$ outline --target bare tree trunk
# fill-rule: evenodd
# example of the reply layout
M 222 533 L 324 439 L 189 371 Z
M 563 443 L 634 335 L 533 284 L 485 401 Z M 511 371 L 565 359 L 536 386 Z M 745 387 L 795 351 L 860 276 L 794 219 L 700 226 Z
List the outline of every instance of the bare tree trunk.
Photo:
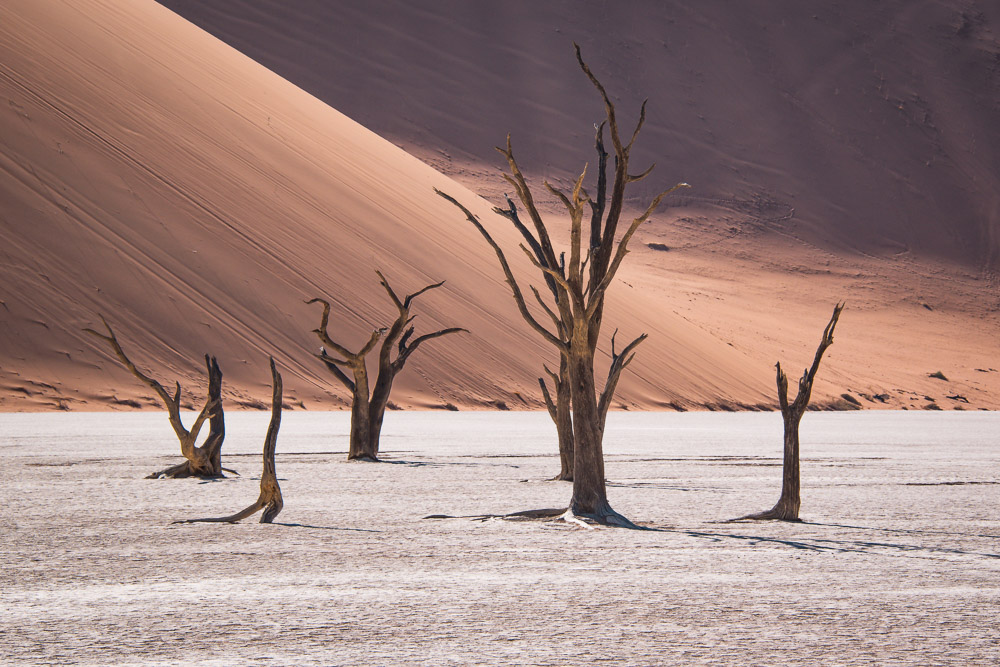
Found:
M 573 491 L 569 507 L 574 515 L 589 517 L 599 521 L 613 511 L 609 506 L 606 493 L 602 435 L 593 372 L 593 356 L 585 340 L 571 347 L 569 370 L 572 399 L 575 449 L 574 460 Z
M 352 403 L 351 426 L 349 445 L 348 460 L 377 461 L 378 447 L 372 436 L 370 425 L 370 411 L 371 405 L 368 394 L 367 375 L 361 376 L 355 373 L 355 390 Z
M 221 395 L 222 381 L 222 373 L 215 357 L 206 356 L 206 362 L 208 378 L 208 397 L 210 401 L 216 401 L 217 407 L 209 417 L 209 434 L 202 446 L 210 462 L 212 470 L 218 475 L 222 474 L 221 455 L 221 450 L 225 435 L 225 420 Z
M 560 355 L 560 365 L 558 374 L 554 373 L 545 367 L 552 380 L 555 391 L 555 399 L 551 396 L 544 378 L 539 378 L 539 383 L 547 410 L 556 427 L 560 460 L 560 473 L 552 479 L 560 481 L 572 481 L 573 477 L 575 442 L 574 443 L 571 401 L 571 394 L 568 363 L 564 355 Z
M 575 452 L 575 439 L 573 433 L 573 424 L 571 400 L 571 388 L 569 376 L 569 365 L 567 360 L 561 356 L 560 360 L 559 381 L 556 390 L 555 418 L 560 456 L 560 473 L 557 479 L 567 481 L 573 481 Z
M 770 512 L 776 520 L 799 521 L 800 495 L 799 433 L 799 424 L 802 414 L 794 415 L 789 412 L 783 414 L 784 434 L 782 487 L 779 499 Z
M 805 370 L 799 382 L 798 392 L 795 400 L 789 404 L 787 393 L 788 389 L 788 379 L 781 367 L 780 362 L 776 364 L 776 381 L 780 407 L 783 419 L 784 433 L 782 487 L 778 502 L 773 508 L 767 511 L 742 517 L 734 520 L 768 520 L 799 521 L 800 497 L 800 456 L 799 425 L 809 403 L 812 387 L 820 362 L 825 351 L 833 342 L 833 333 L 844 304 L 839 302 L 834 309 L 833 314 L 824 331 L 823 337 L 815 355 L 811 368 Z
M 182 392 L 179 383 L 175 383 L 175 393 L 171 397 L 158 381 L 142 373 L 126 355 L 110 325 L 100 316 L 108 334 L 102 334 L 87 327 L 84 331 L 108 343 L 121 363 L 137 378 L 156 392 L 168 411 L 168 419 L 179 441 L 185 461 L 161 471 L 148 475 L 146 479 L 167 478 L 183 478 L 193 476 L 208 478 L 222 477 L 224 469 L 221 464 L 221 449 L 225 436 L 224 415 L 221 396 L 222 374 L 215 357 L 205 356 L 208 380 L 208 394 L 205 404 L 190 431 L 183 426 L 180 413 Z M 202 446 L 196 446 L 198 435 L 207 418 L 209 422 L 209 434 Z
M 173 523 L 235 523 L 250 516 L 263 509 L 260 523 L 272 523 L 283 507 L 283 499 L 276 475 L 275 456 L 277 437 L 280 428 L 282 395 L 282 378 L 275 365 L 273 358 L 269 358 L 273 387 L 272 398 L 272 413 L 262 452 L 263 462 L 259 496 L 255 503 L 237 513 L 227 517 L 205 518 L 176 521 Z

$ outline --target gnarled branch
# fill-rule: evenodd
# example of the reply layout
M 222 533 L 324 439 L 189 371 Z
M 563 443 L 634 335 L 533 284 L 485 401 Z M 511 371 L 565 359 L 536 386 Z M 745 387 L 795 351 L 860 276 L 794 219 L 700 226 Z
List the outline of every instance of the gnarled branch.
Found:
M 563 341 L 549 331 L 535 319 L 528 309 L 519 285 L 514 277 L 507 260 L 502 250 L 478 219 L 471 211 L 451 196 L 435 188 L 435 192 L 461 210 L 494 250 L 500 263 L 508 284 L 512 291 L 519 311 L 526 322 L 546 340 L 561 350 L 564 346 Z

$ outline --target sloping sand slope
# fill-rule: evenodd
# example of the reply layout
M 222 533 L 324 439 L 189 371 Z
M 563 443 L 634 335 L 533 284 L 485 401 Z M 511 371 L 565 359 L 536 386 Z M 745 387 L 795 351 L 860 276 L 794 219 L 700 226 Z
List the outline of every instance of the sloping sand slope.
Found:
M 113 407 L 131 399 L 152 405 L 149 392 L 117 365 L 97 341 L 79 333 L 105 313 L 135 361 L 167 383 L 175 379 L 201 393 L 200 356 L 208 351 L 219 356 L 228 396 L 249 405 L 269 395 L 266 357 L 272 353 L 284 369 L 287 401 L 312 408 L 342 404 L 344 394 L 313 358 L 318 310 L 302 300 L 324 294 L 335 303 L 337 338 L 355 347 L 391 313 L 373 272 L 379 266 L 401 291 L 445 278 L 447 286 L 421 299 L 418 332 L 459 324 L 473 333 L 429 343 L 400 376 L 395 401 L 402 406 L 483 406 L 501 400 L 511 407 L 538 407 L 535 381 L 542 361 L 555 358 L 520 322 L 492 254 L 473 228 L 431 189 L 446 189 L 487 216 L 504 246 L 516 249 L 515 236 L 469 191 L 154 2 L 16 0 L 0 5 L 0 234 L 0 350 L 0 409 Z M 618 393 L 624 404 L 649 408 L 675 401 L 684 404 L 770 401 L 768 359 L 745 356 L 648 296 L 629 298 L 629 286 L 616 284 L 606 322 L 626 335 L 652 334 Z
M 491 148 L 512 130 L 524 165 L 550 178 L 571 178 L 592 155 L 591 122 L 601 120 L 592 89 L 573 63 L 570 41 L 575 39 L 620 104 L 624 117 L 633 119 L 643 98 L 649 98 L 649 119 L 634 162 L 658 161 L 661 176 L 642 185 L 650 192 L 666 181 L 687 180 L 694 185 L 689 202 L 758 210 L 771 226 L 832 247 L 889 255 L 908 250 L 926 256 L 980 263 L 997 260 L 1000 242 L 1000 16 L 996 3 L 974 0 L 803 3 L 792 0 L 764 3 L 737 3 L 725 1 L 621 3 L 577 0 L 485 2 L 387 0 L 383 2 L 306 0 L 290 3 L 261 0 L 162 0 L 178 12 L 371 129 L 480 189 L 497 180 L 474 181 L 482 163 L 497 164 Z
M 634 118 L 643 98 L 649 97 L 649 119 L 635 151 L 635 164 L 657 161 L 657 171 L 638 188 L 644 195 L 681 179 L 695 186 L 641 231 L 624 279 L 657 308 L 666 306 L 756 359 L 797 369 L 807 364 L 834 301 L 847 298 L 848 307 L 816 390 L 830 394 L 852 391 L 866 407 L 999 407 L 1000 388 L 996 265 L 1000 204 L 1000 13 L 984 0 L 813 4 L 805 3 L 660 2 L 632 3 L 515 0 L 503 3 L 302 0 L 298 2 L 162 0 L 168 6 L 475 191 L 497 201 L 505 188 L 492 147 L 510 131 L 523 166 L 534 177 L 566 183 L 586 160 L 592 162 L 592 123 L 602 115 L 593 90 L 573 63 L 570 41 L 576 40 L 617 101 L 622 118 Z M 668 253 L 646 249 L 646 242 L 668 247 Z M 948 382 L 928 377 L 940 369 Z

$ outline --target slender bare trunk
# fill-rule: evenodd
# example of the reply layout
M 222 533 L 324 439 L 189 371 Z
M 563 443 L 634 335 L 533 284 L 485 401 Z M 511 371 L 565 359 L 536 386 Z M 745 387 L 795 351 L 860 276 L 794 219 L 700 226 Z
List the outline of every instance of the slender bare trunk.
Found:
M 282 378 L 275 365 L 273 358 L 269 358 L 273 384 L 271 417 L 262 452 L 263 465 L 258 499 L 251 505 L 238 513 L 225 517 L 193 519 L 177 521 L 173 523 L 235 523 L 264 509 L 259 523 L 272 523 L 283 507 L 283 499 L 276 475 L 275 456 L 277 437 L 280 427 L 282 403 Z
M 783 416 L 784 431 L 783 473 L 781 494 L 777 503 L 771 511 L 775 514 L 775 518 L 781 520 L 798 520 L 801 501 L 800 496 L 799 425 L 802 414 L 789 413 Z
M 569 365 L 565 357 L 561 355 L 559 374 L 559 382 L 556 387 L 555 415 L 554 419 L 557 431 L 560 459 L 560 473 L 556 479 L 566 481 L 572 481 L 574 477 L 575 444 L 571 403 L 571 385 L 569 377 Z
M 794 401 L 788 401 L 788 379 L 781 367 L 780 362 L 776 364 L 776 380 L 780 409 L 783 417 L 784 435 L 782 487 L 778 502 L 768 511 L 744 516 L 737 519 L 799 521 L 800 497 L 800 458 L 799 425 L 810 401 L 812 386 L 822 358 L 826 350 L 833 342 L 833 334 L 844 304 L 839 302 L 835 307 L 831 318 L 824 331 L 823 336 L 815 354 L 812 366 L 806 370 L 799 382 L 798 392 Z

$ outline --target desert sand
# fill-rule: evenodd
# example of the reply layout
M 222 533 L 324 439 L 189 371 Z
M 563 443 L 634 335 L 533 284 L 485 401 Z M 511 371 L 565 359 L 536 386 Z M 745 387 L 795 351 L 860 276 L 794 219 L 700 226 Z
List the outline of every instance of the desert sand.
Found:
M 556 356 L 521 323 L 494 258 L 477 233 L 431 190 L 445 189 L 472 206 L 514 258 L 518 275 L 531 276 L 514 231 L 490 212 L 503 190 L 492 148 L 510 130 L 533 178 L 563 182 L 587 160 L 600 105 L 573 62 L 569 42 L 576 37 L 628 116 L 651 97 L 640 157 L 660 165 L 636 197 L 684 179 L 696 185 L 689 196 L 674 199 L 640 233 L 619 282 L 612 287 L 605 336 L 651 334 L 620 385 L 616 407 L 705 409 L 774 406 L 773 363 L 805 367 L 835 301 L 849 304 L 817 384 L 817 403 L 834 404 L 847 392 L 864 407 L 993 409 L 1000 405 L 994 267 L 997 188 L 993 18 L 972 6 L 931 3 L 926 13 L 893 7 L 856 13 L 730 15 L 714 4 L 698 15 L 676 8 L 615 16 L 598 3 L 564 21 L 566 7 L 555 4 L 533 15 L 520 3 L 483 17 L 452 5 L 449 19 L 419 6 L 342 4 L 336 15 L 307 2 L 276 18 L 277 4 L 170 5 L 203 24 L 238 17 L 218 30 L 247 56 L 153 1 L 57 3 L 16 0 L 0 7 L 2 113 L 0 373 L 0 410 L 115 409 L 154 405 L 150 394 L 79 330 L 106 314 L 135 360 L 166 383 L 178 378 L 194 396 L 202 391 L 201 355 L 219 356 L 230 406 L 258 407 L 268 397 L 267 354 L 283 363 L 290 407 L 342 408 L 346 396 L 313 358 L 318 312 L 302 302 L 317 295 L 331 298 L 343 342 L 356 346 L 390 314 L 373 272 L 380 267 L 400 291 L 447 280 L 419 309 L 418 331 L 458 325 L 472 332 L 415 356 L 392 397 L 400 407 L 539 408 L 539 367 Z M 612 41 L 591 32 L 598 23 L 614 32 Z
M 1000 660 L 994 621 L 1000 608 L 1000 564 L 995 413 L 856 412 L 808 414 L 803 421 L 803 523 L 717 523 L 773 504 L 780 484 L 780 419 L 775 413 L 612 413 L 606 443 L 610 499 L 617 510 L 658 531 L 590 530 L 552 523 L 421 519 L 428 514 L 476 515 L 565 505 L 570 485 L 546 480 L 559 468 L 547 416 L 541 413 L 390 413 L 386 422 L 383 464 L 346 463 L 348 413 L 294 412 L 284 415 L 276 465 L 286 504 L 276 523 L 171 525 L 172 520 L 231 513 L 256 498 L 265 413 L 231 415 L 224 462 L 244 475 L 211 482 L 141 479 L 178 458 L 163 416 L 155 414 L 1 414 L 3 467 L 1 471 L 0 660 L 6 664 L 340 664 L 534 664 L 919 664 L 990 665 Z

